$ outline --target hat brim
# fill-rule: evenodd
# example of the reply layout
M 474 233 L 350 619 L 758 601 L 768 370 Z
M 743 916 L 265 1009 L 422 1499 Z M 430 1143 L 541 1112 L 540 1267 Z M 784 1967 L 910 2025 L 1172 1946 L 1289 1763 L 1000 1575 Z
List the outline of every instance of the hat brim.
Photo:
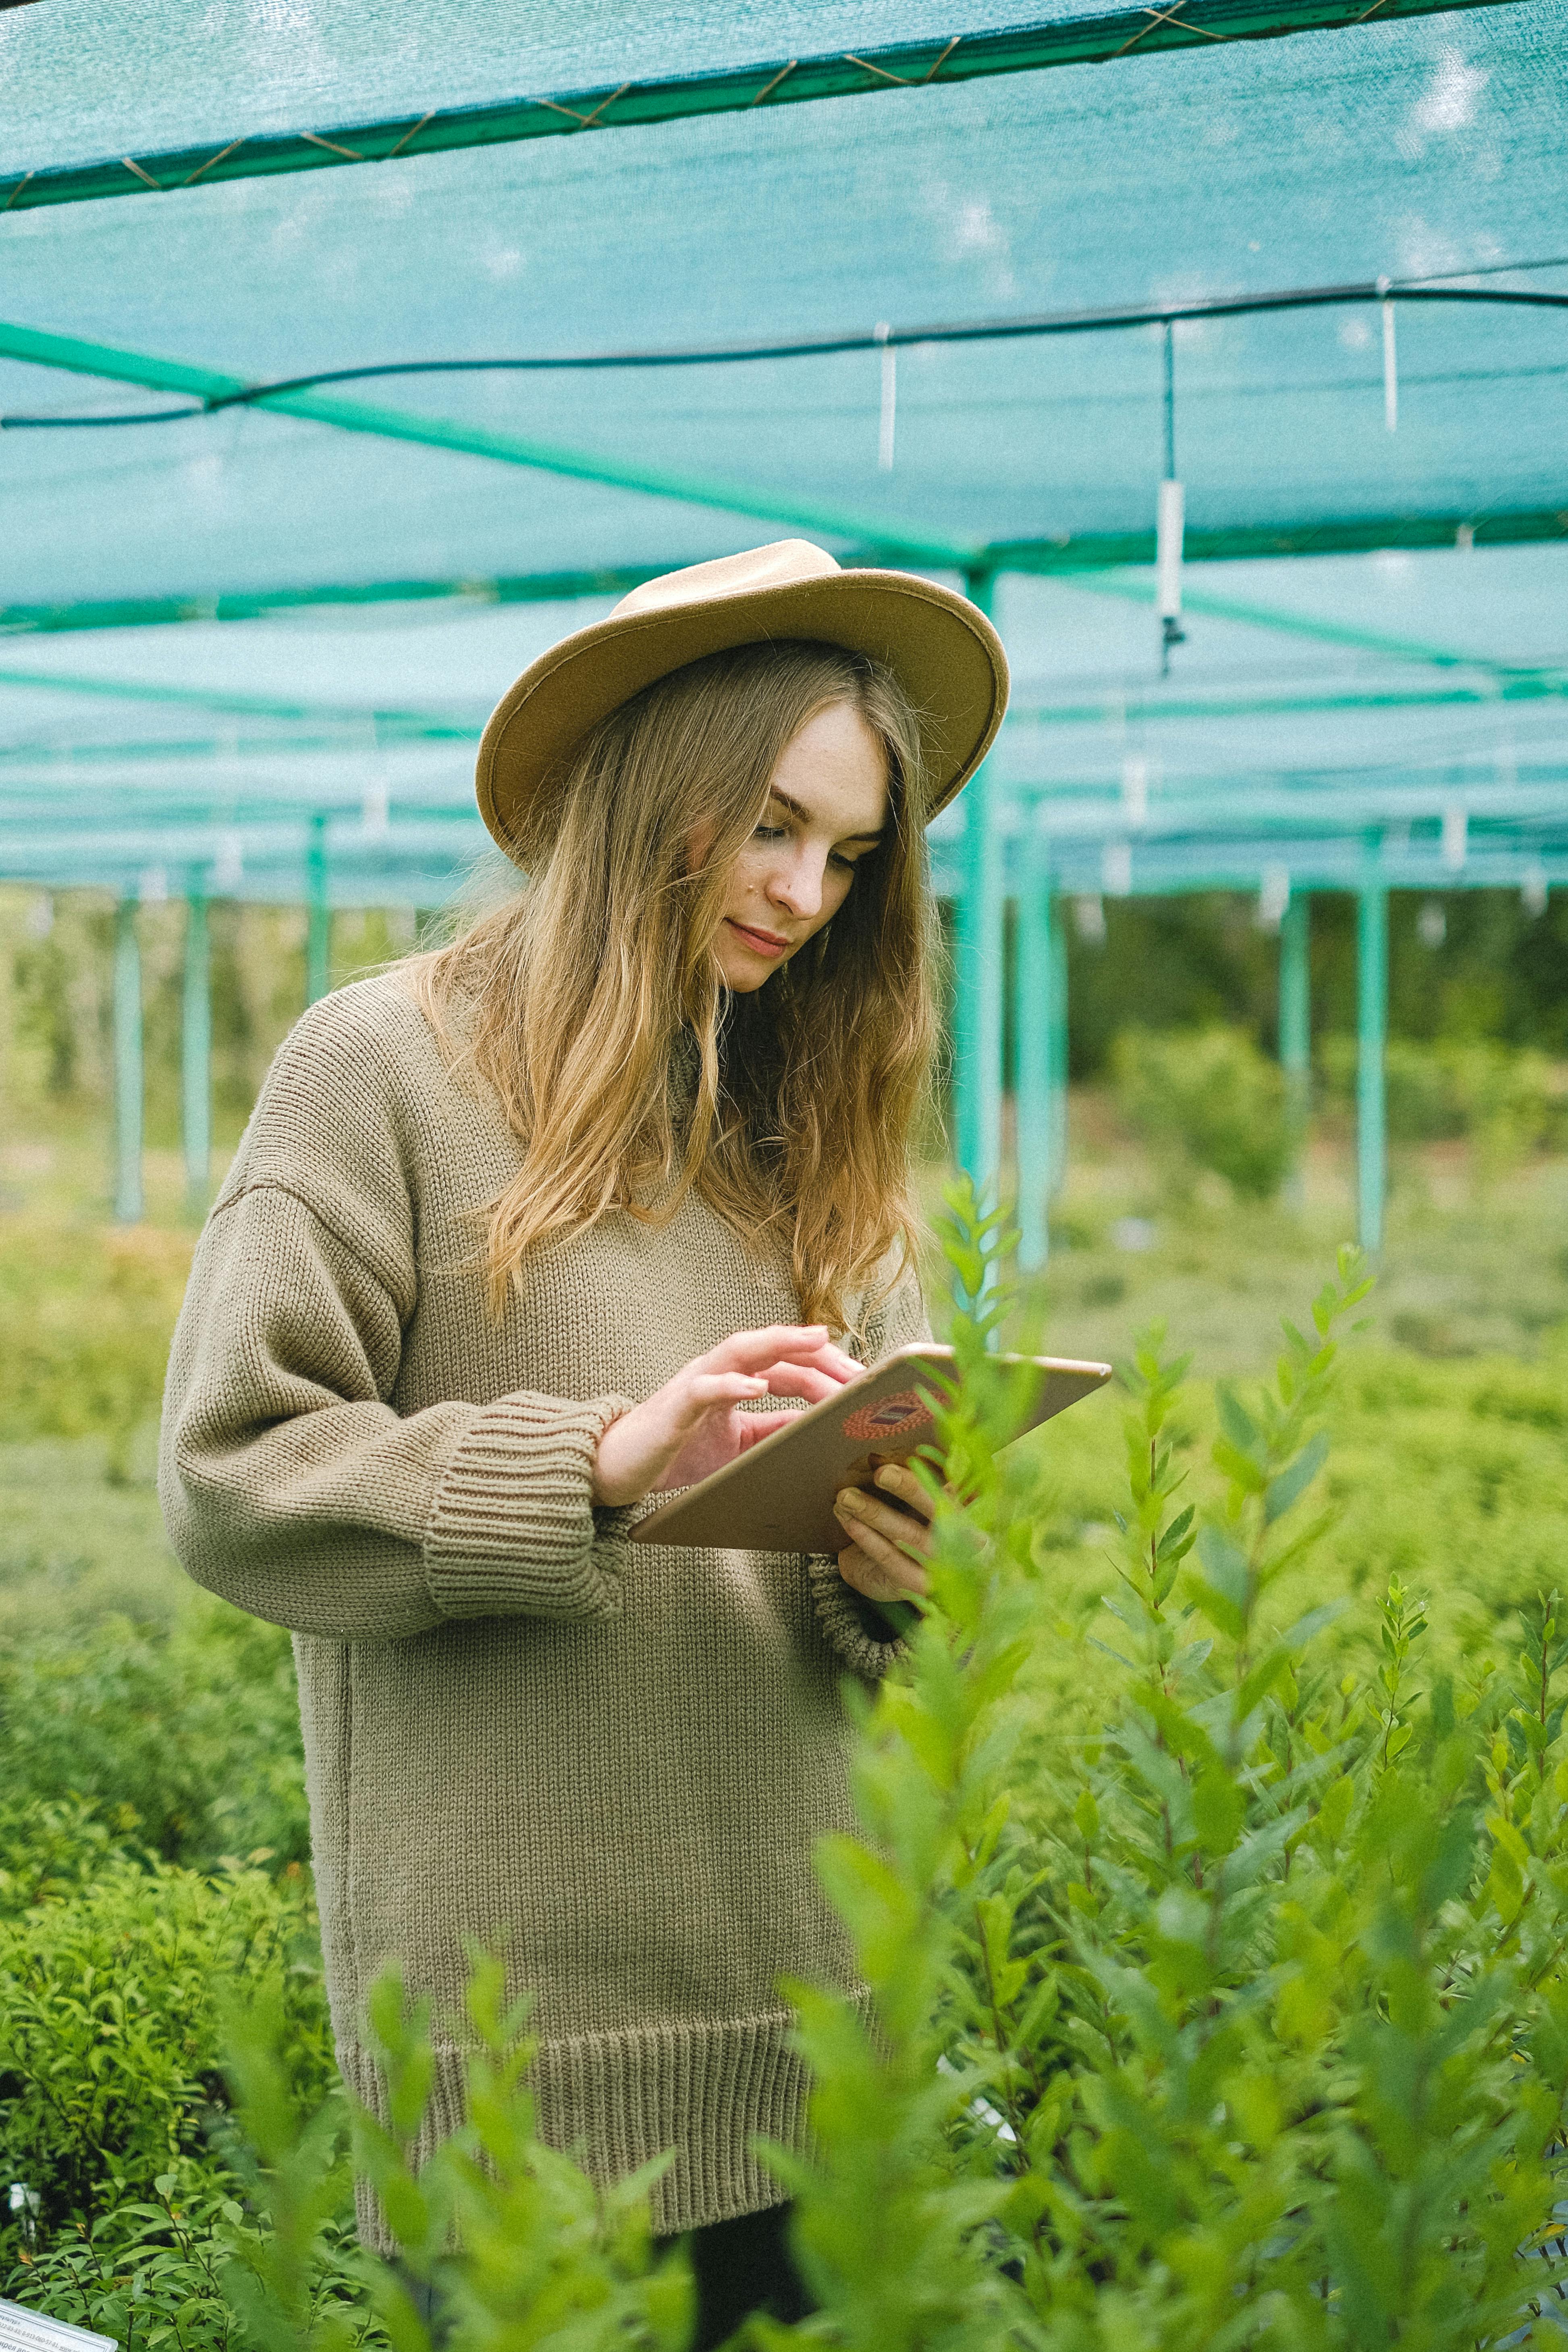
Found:
M 890 669 L 908 693 L 919 721 L 929 791 L 927 820 L 950 803 L 977 770 L 1000 726 L 1007 700 L 1008 669 L 999 636 L 978 608 L 963 597 L 912 574 L 866 570 L 843 571 L 660 610 L 615 614 L 559 642 L 521 676 L 492 712 L 480 742 L 476 778 L 479 811 L 491 835 L 514 859 L 539 794 L 591 729 L 637 693 L 692 661 L 745 645 L 778 640 L 820 640 L 867 656 Z

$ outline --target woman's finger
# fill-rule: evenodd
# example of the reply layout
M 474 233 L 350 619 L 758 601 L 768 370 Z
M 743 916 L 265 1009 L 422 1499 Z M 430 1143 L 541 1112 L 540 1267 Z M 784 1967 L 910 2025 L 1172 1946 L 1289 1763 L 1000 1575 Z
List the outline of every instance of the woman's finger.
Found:
M 838 1394 L 845 1383 L 807 1364 L 774 1364 L 764 1376 L 769 1391 L 775 1395 L 796 1395 L 815 1403 Z
M 682 1426 L 717 1405 L 749 1402 L 768 1394 L 768 1382 L 765 1376 L 731 1372 L 691 1374 L 675 1411 L 675 1421 Z
M 934 1517 L 936 1499 L 915 1471 L 903 1464 L 889 1464 L 883 1465 L 876 1474 L 876 1486 L 893 1496 L 929 1522 Z
M 872 1559 L 886 1567 L 897 1560 L 917 1558 L 930 1549 L 932 1538 L 930 1524 L 872 1495 L 852 1487 L 842 1490 L 835 1501 L 836 1515 L 850 1538 L 867 1550 Z
M 808 1364 L 838 1384 L 861 1376 L 865 1368 L 830 1340 L 826 1326 L 804 1327 L 773 1326 L 757 1331 L 735 1333 L 698 1361 L 708 1370 L 764 1371 L 778 1363 Z
M 880 1601 L 906 1599 L 912 1593 L 923 1595 L 928 1588 L 928 1578 L 911 1562 L 904 1559 L 892 1569 L 882 1566 L 858 1544 L 848 1547 L 837 1554 L 837 1564 L 846 1581 L 869 1600 Z
M 797 1422 L 799 1415 L 791 1410 L 769 1413 L 748 1412 L 739 1417 L 740 1450 L 746 1451 L 764 1438 Z

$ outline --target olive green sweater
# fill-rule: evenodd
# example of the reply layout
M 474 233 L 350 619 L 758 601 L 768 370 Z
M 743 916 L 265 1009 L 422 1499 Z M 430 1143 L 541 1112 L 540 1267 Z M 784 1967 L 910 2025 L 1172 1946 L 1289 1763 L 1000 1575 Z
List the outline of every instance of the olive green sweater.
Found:
M 334 2029 L 343 2074 L 361 2098 L 380 2105 L 362 2029 L 366 1989 L 394 1955 L 442 2021 L 457 2016 L 468 1937 L 505 1949 L 518 1987 L 533 1995 L 541 2131 L 607 2180 L 672 2147 L 654 2224 L 677 2231 L 769 2205 L 782 2193 L 751 2152 L 755 2134 L 801 2145 L 805 2086 L 778 1979 L 853 1983 L 847 1940 L 813 1879 L 813 1842 L 850 1823 L 842 1675 L 878 1675 L 894 1650 L 829 1559 L 628 1545 L 631 1512 L 592 1506 L 590 1465 L 607 1421 L 733 1331 L 798 1318 L 793 1286 L 692 1197 L 662 1229 L 616 1213 L 586 1234 L 534 1252 L 502 1319 L 487 1311 L 478 1265 L 485 1207 L 518 1169 L 518 1144 L 490 1096 L 456 1078 L 396 974 L 348 987 L 311 1009 L 282 1047 L 199 1245 L 169 1365 L 160 1489 L 175 1550 L 198 1582 L 294 1633 L 317 1876 Z M 925 1329 L 915 1286 L 904 1284 L 867 1331 L 867 1360 Z M 462 2055 L 451 2029 L 440 2039 L 431 2139 L 459 2120 Z

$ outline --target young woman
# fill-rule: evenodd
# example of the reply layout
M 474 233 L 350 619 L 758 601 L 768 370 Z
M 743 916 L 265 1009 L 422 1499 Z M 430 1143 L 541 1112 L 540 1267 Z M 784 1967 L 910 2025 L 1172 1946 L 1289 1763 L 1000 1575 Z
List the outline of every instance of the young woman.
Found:
M 911 1264 L 905 1150 L 932 1039 L 923 824 L 973 772 L 1001 719 L 1007 677 L 999 641 L 973 604 L 921 579 L 839 570 L 820 550 L 792 541 L 656 580 L 531 666 L 493 714 L 479 752 L 480 810 L 531 882 L 458 944 L 318 1003 L 282 1046 L 202 1240 L 170 1361 L 161 1489 L 175 1549 L 198 1581 L 295 1633 L 315 1854 L 335 2037 L 348 2083 L 379 2104 L 363 2018 L 367 1987 L 394 1957 L 441 2026 L 430 2136 L 459 2121 L 466 1943 L 500 1947 L 533 2004 L 541 2130 L 607 2180 L 668 2149 L 655 2226 L 695 2232 L 708 2341 L 779 2284 L 778 2187 L 752 2153 L 756 2136 L 801 2144 L 806 2091 L 779 1978 L 852 1983 L 847 1941 L 813 1880 L 814 1842 L 850 1822 L 841 1675 L 878 1676 L 896 1648 L 875 1601 L 921 1587 L 914 1479 L 889 1472 L 889 1499 L 845 1497 L 837 1559 L 627 1545 L 647 1496 L 696 1480 L 925 1326 Z

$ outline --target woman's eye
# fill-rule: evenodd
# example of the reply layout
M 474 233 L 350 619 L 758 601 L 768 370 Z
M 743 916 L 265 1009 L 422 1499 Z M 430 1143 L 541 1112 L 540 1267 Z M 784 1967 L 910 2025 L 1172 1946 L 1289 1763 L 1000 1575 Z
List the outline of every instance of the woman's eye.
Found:
M 858 859 L 847 856 L 839 853 L 833 853 L 832 862 L 842 870 L 852 875 L 856 870 L 858 863 Z
M 763 824 L 756 825 L 753 837 L 767 840 L 777 840 L 784 837 L 784 827 Z

